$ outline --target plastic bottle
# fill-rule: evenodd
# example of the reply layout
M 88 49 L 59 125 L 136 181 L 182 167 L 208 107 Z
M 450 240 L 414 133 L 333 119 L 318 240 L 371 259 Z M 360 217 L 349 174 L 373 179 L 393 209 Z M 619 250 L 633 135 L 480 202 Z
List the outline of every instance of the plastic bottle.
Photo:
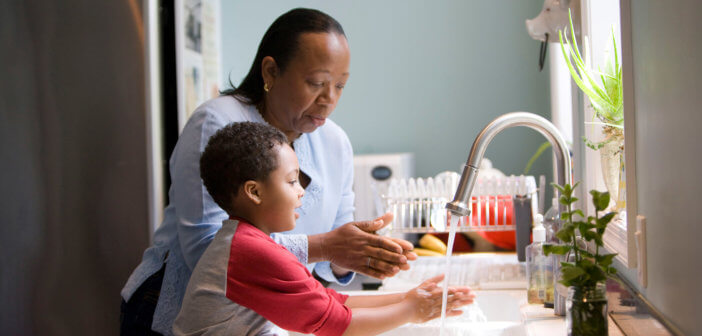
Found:
M 543 225 L 543 215 L 537 214 L 535 218 L 533 233 L 534 242 L 526 247 L 526 267 L 528 304 L 543 304 L 546 302 L 553 302 L 553 289 L 554 287 L 552 270 L 553 266 L 552 257 L 544 255 L 543 246 L 546 236 L 546 231 Z
M 550 243 L 558 244 L 559 242 L 558 237 L 557 239 L 556 234 L 561 227 L 561 223 L 559 209 L 558 198 L 554 197 L 552 200 L 552 205 L 547 211 L 544 216 L 543 224 L 546 231 L 546 237 L 545 242 Z
M 561 222 L 559 208 L 558 198 L 554 197 L 552 200 L 552 206 L 547 211 L 544 217 L 544 226 L 546 230 L 546 243 L 549 243 L 557 245 L 563 243 L 556 237 L 556 233 L 561 229 Z M 553 263 L 552 270 L 554 270 L 554 289 L 557 284 L 557 278 L 559 267 L 559 263 L 561 260 L 554 255 L 551 258 Z M 554 308 L 554 302 L 549 300 L 543 303 L 545 308 Z

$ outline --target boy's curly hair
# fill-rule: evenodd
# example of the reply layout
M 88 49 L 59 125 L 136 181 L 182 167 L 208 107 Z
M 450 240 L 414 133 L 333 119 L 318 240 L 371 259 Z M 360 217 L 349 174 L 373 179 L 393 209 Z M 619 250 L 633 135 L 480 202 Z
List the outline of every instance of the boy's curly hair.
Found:
M 233 213 L 232 202 L 239 189 L 248 180 L 264 181 L 271 172 L 278 167 L 276 146 L 287 145 L 287 137 L 277 129 L 267 124 L 251 122 L 232 123 L 217 131 L 210 139 L 200 159 L 200 175 L 207 190 L 217 204 L 229 214 Z

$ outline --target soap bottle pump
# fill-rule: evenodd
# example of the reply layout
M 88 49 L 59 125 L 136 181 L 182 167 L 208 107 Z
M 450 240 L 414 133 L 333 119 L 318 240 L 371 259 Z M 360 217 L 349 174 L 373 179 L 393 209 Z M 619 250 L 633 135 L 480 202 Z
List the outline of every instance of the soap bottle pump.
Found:
M 533 243 L 526 247 L 526 267 L 528 304 L 543 304 L 548 302 L 553 303 L 553 266 L 551 258 L 543 253 L 543 245 L 546 238 L 546 233 L 543 224 L 543 215 L 536 214 L 533 232 Z

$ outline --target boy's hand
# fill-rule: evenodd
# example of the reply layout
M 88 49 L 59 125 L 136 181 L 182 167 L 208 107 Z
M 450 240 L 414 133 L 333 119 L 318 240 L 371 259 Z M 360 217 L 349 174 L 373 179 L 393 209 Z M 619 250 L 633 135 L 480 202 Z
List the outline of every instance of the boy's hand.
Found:
M 425 281 L 417 287 L 407 292 L 404 300 L 408 302 L 413 308 L 412 310 L 415 314 L 412 319 L 412 323 L 422 323 L 441 316 L 443 288 L 437 285 L 445 278 L 443 274 L 429 279 Z M 457 310 L 456 308 L 473 303 L 475 296 L 468 287 L 449 287 L 448 292 L 446 316 L 456 316 L 462 314 L 462 310 Z

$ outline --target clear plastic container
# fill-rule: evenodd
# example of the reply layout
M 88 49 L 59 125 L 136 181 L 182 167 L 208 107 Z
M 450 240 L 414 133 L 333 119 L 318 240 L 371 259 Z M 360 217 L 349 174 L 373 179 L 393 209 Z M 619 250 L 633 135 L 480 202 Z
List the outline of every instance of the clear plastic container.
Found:
M 557 239 L 556 234 L 561 227 L 561 223 L 559 209 L 558 199 L 555 196 L 552 200 L 552 205 L 547 211 L 544 215 L 543 224 L 546 232 L 545 243 L 551 243 L 558 244 L 559 242 L 558 237 Z
M 553 276 L 553 266 L 552 257 L 544 255 L 543 248 L 543 244 L 545 240 L 545 229 L 543 225 L 543 217 L 540 213 L 535 216 L 535 224 L 533 232 L 533 236 L 534 242 L 526 247 L 527 294 L 528 304 L 544 304 L 548 302 L 553 303 L 553 291 L 554 287 Z

